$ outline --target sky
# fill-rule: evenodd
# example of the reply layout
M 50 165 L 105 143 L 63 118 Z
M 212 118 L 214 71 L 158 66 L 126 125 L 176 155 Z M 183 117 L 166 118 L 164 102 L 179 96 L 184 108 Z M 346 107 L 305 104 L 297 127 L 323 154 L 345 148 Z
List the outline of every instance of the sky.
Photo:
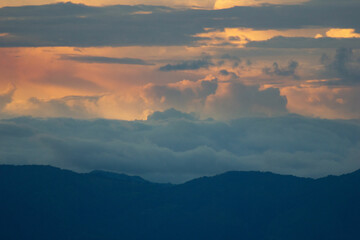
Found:
M 0 137 L 3 144 L 0 148 L 0 163 L 13 164 L 48 164 L 78 171 L 105 170 L 144 176 L 151 180 L 181 182 L 192 178 L 232 170 L 257 170 L 311 177 L 345 173 L 360 168 L 359 153 L 360 92 L 360 2 L 355 0 L 173 0 L 80 0 L 69 2 L 46 0 L 2 0 L 0 6 Z

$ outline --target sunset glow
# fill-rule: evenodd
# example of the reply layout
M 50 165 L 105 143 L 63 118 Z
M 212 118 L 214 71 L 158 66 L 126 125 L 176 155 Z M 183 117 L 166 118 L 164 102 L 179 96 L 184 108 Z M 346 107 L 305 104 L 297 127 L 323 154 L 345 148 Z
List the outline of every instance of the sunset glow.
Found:
M 143 175 L 153 179 L 184 181 L 195 177 L 235 170 L 269 171 L 308 177 L 316 177 L 347 172 L 359 166 L 359 142 L 348 125 L 357 129 L 360 117 L 360 32 L 359 5 L 358 1 L 318 0 L 264 0 L 258 1 L 204 0 L 104 0 L 60 2 L 50 0 L 6 1 L 0 2 L 0 131 L 5 138 L 1 158 L 5 164 L 48 164 L 81 171 L 100 169 Z M 27 146 L 21 152 L 9 139 L 22 138 L 16 142 Z

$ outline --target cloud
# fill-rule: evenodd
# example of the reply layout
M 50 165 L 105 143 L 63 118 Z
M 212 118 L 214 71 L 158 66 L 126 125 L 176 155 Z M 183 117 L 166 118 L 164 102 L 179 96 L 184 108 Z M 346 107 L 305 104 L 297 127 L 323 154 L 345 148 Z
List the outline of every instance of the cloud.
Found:
M 169 108 L 174 108 L 186 111 L 190 109 L 192 111 L 201 111 L 208 96 L 215 93 L 218 87 L 218 80 L 215 78 L 206 78 L 201 80 L 195 81 L 184 80 L 173 84 L 162 85 L 148 84 L 144 89 L 142 94 L 145 102 L 149 105 L 162 110 Z
M 210 95 L 206 100 L 204 114 L 219 119 L 234 119 L 242 117 L 262 117 L 277 116 L 287 114 L 287 108 L 286 110 L 287 101 L 286 97 L 280 95 L 279 89 L 275 88 L 270 88 L 260 91 L 258 86 L 247 86 L 239 82 L 231 82 L 222 84 L 216 94 Z
M 340 5 L 340 6 L 349 5 L 353 6 L 360 5 L 359 1 L 355 0 L 312 0 L 305 3 L 307 5 Z
M 222 54 L 224 55 L 220 56 L 220 59 L 229 61 L 233 63 L 233 66 L 231 67 L 235 68 L 238 67 L 241 63 L 242 62 L 241 58 L 240 58 L 237 56 L 232 55 L 228 54 Z
M 247 86 L 242 83 L 236 74 L 224 71 L 220 71 L 220 77 L 227 78 L 221 81 L 213 76 L 197 81 L 190 81 L 186 80 L 171 84 L 161 85 L 149 84 L 144 88 L 142 96 L 150 109 L 160 110 L 164 110 L 168 108 L 174 108 L 188 112 L 196 112 L 202 117 L 207 117 L 225 120 L 243 117 L 256 117 L 277 116 L 287 114 L 287 100 L 285 96 L 281 96 L 278 88 L 271 88 L 260 90 L 258 86 Z
M 262 41 L 252 41 L 246 44 L 247 47 L 268 48 L 300 48 L 298 49 L 305 48 L 340 48 L 345 46 L 349 48 L 360 49 L 360 38 L 331 38 L 327 37 L 317 38 L 295 37 L 286 37 L 278 36 L 268 40 Z
M 70 60 L 85 63 L 96 63 L 115 64 L 120 64 L 139 65 L 153 65 L 141 59 L 133 58 L 115 58 L 98 56 L 76 55 L 62 55 L 60 59 L 65 60 Z
M 355 29 L 342 29 L 335 28 L 331 29 L 326 32 L 326 36 L 333 38 L 359 38 L 360 36 L 360 34 L 356 33 L 355 34 Z
M 143 5 L 137 7 L 141 8 L 144 5 L 164 6 L 179 7 L 183 8 L 187 7 L 192 8 L 205 8 L 212 9 L 216 0 L 190 0 L 192 1 L 184 0 L 170 0 L 172 1 L 164 0 L 73 0 L 72 3 L 80 3 L 87 4 L 93 6 L 102 6 L 119 4 L 124 5 Z M 29 3 L 29 0 L 1 0 L 0 7 L 5 6 L 17 6 L 32 5 L 36 5 L 54 3 L 58 3 L 58 0 L 31 0 Z
M 184 113 L 173 108 L 169 109 L 168 109 L 163 112 L 157 111 L 153 113 L 147 117 L 147 120 L 153 120 L 157 121 L 162 120 L 177 119 L 181 119 L 194 120 L 197 118 L 194 116 L 194 112 L 193 114 L 190 114 Z
M 275 88 L 260 89 L 258 85 L 252 86 L 248 86 L 242 83 L 238 76 L 234 73 L 226 70 L 222 70 L 218 73 L 218 77 L 210 75 L 205 78 L 196 81 L 184 80 L 178 82 L 165 84 L 156 84 L 152 83 L 135 90 L 128 95 L 112 93 L 100 93 L 92 95 L 70 95 L 58 98 L 48 98 L 32 97 L 27 100 L 23 100 L 11 101 L 8 94 L 6 97 L 8 106 L 6 112 L 14 116 L 25 115 L 36 117 L 68 117 L 85 119 L 102 117 L 116 119 L 146 119 L 147 114 L 157 111 L 162 111 L 171 108 L 186 112 L 196 112 L 198 117 L 203 118 L 212 118 L 226 120 L 242 117 L 267 116 L 279 116 L 287 113 L 286 107 L 287 103 L 286 97 L 281 95 L 279 89 Z M 66 78 L 68 82 L 61 83 L 61 78 L 46 78 L 48 84 L 57 85 L 75 88 L 83 89 L 88 85 L 84 83 L 80 82 L 71 83 L 71 80 L 77 81 L 77 78 Z M 161 114 L 156 114 L 150 118 L 155 118 L 167 116 L 168 112 Z M 174 112 L 169 112 L 170 116 Z
M 288 102 L 287 107 L 290 112 L 294 112 L 305 116 L 314 117 L 334 119 L 360 119 L 359 103 L 360 101 L 360 85 L 356 86 L 348 86 L 332 85 L 324 83 L 317 86 L 311 85 L 310 87 L 302 86 L 292 86 L 286 87 L 281 90 L 282 93 L 287 96 Z
M 336 54 L 332 59 L 326 55 L 322 55 L 321 61 L 325 68 L 324 76 L 330 78 L 338 78 L 338 80 L 333 81 L 329 81 L 325 84 L 332 85 L 360 85 L 360 63 L 356 57 L 352 49 L 348 48 L 340 48 L 336 50 Z
M 65 71 L 61 71 L 57 70 L 59 71 L 52 71 L 45 74 L 45 75 L 38 79 L 36 79 L 36 81 L 42 84 L 47 85 L 51 85 L 69 88 L 72 89 L 85 90 L 97 92 L 105 90 L 99 85 L 91 81 L 78 77 L 74 76 L 71 72 L 69 73 Z
M 360 123 L 356 121 L 347 121 L 312 119 L 295 116 L 286 116 L 275 118 L 249 118 L 234 120 L 226 123 L 212 120 L 202 120 L 179 117 L 147 121 L 120 121 L 99 119 L 93 120 L 16 118 L 0 121 L 0 164 L 47 164 L 83 172 L 98 169 L 139 175 L 151 180 L 181 182 L 197 177 L 216 174 L 231 170 L 249 170 L 270 171 L 278 173 L 309 177 L 319 177 L 331 174 L 339 174 L 352 171 L 360 168 L 359 156 L 360 152 Z
M 172 46 L 187 45 L 196 46 L 198 41 L 205 39 L 194 36 L 198 34 L 206 32 L 206 29 L 242 28 L 263 29 L 297 29 L 309 27 L 330 28 L 350 28 L 359 31 L 360 27 L 359 6 L 345 4 L 336 6 L 324 4 L 283 6 L 271 5 L 256 7 L 237 7 L 229 9 L 215 10 L 173 9 L 165 7 L 147 6 L 127 6 L 121 5 L 117 6 L 91 7 L 83 5 L 67 3 L 60 3 L 51 5 L 2 8 L 0 9 L 2 32 L 9 34 L 0 38 L 0 47 L 24 47 L 57 46 L 89 47 L 100 46 Z M 348 38 L 349 47 L 354 48 L 360 45 L 355 41 Z M 316 42 L 320 46 L 326 42 L 325 46 L 334 45 L 328 40 L 320 40 Z M 133 14 L 137 12 L 152 12 L 152 14 Z M 251 44 L 263 45 L 259 42 Z M 337 44 L 341 40 L 333 41 Z M 307 39 L 306 44 L 310 44 Z
M 184 61 L 178 64 L 173 64 L 175 65 L 168 64 L 159 68 L 160 71 L 168 72 L 169 71 L 173 71 L 192 70 L 197 70 L 203 68 L 207 69 L 208 68 L 211 66 L 214 66 L 214 64 L 212 63 L 210 58 L 202 58 L 204 59 L 196 60 Z
M 201 31 L 201 27 L 188 25 L 186 30 L 184 23 L 173 24 L 173 21 L 167 21 L 171 16 L 169 12 L 174 11 L 169 8 L 157 6 L 124 6 L 120 5 L 116 6 L 92 7 L 80 4 L 64 3 L 59 3 L 50 5 L 0 8 L 0 15 L 4 17 L 0 21 L 1 25 L 5 25 L 3 31 L 10 35 L 0 38 L 0 47 L 29 47 L 52 46 L 92 47 L 101 46 L 168 46 L 190 44 L 197 39 L 191 36 Z M 153 14 L 133 14 L 140 11 L 151 12 Z M 37 21 L 40 17 L 41 21 Z
M 307 0 L 245 0 L 247 1 L 241 0 L 217 0 L 214 7 L 216 9 L 220 9 L 229 8 L 237 6 L 257 6 L 274 4 L 278 5 L 285 4 L 298 4 L 303 2 Z
M 298 68 L 299 64 L 298 62 L 294 61 L 290 61 L 287 67 L 280 67 L 278 63 L 276 62 L 274 62 L 272 67 L 271 68 L 267 67 L 263 68 L 262 72 L 268 75 L 283 76 L 285 77 L 290 76 L 294 78 L 294 79 L 298 79 L 299 78 L 296 73 L 296 69 Z
M 24 115 L 28 115 L 36 117 L 60 117 L 83 118 L 93 118 L 100 117 L 97 105 L 102 96 L 65 96 L 67 97 L 45 100 L 47 99 L 41 99 L 34 97 L 30 98 L 27 103 L 23 105 L 18 107 L 17 111 L 19 111 Z
M 11 84 L 6 91 L 0 94 L 0 115 L 4 109 L 8 104 L 12 102 L 14 93 L 15 93 L 16 89 L 15 85 Z

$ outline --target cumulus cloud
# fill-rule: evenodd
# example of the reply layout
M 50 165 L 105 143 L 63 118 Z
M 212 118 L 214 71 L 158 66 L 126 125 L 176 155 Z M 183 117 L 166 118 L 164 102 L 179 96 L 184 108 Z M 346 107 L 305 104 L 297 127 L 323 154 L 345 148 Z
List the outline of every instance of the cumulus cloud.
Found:
M 189 107 L 192 107 L 191 111 L 200 110 L 209 95 L 213 94 L 217 91 L 218 85 L 218 80 L 215 78 L 211 78 L 194 81 L 184 80 L 173 84 L 161 85 L 150 84 L 145 87 L 143 91 L 143 97 L 146 103 L 158 107 L 162 109 L 173 108 L 184 110 L 189 110 Z
M 147 121 L 85 120 L 65 119 L 47 119 L 21 118 L 4 120 L 0 120 L 0 163 L 5 164 L 47 164 L 84 172 L 98 169 L 139 175 L 151 180 L 181 182 L 196 177 L 216 174 L 231 170 L 256 170 L 310 177 L 319 177 L 331 174 L 339 174 L 352 171 L 360 168 L 360 123 L 356 121 L 347 121 L 312 119 L 295 116 L 287 116 L 276 118 L 246 118 L 226 122 L 192 119 L 181 116 L 173 116 L 179 113 L 172 110 L 166 113 L 156 113 L 152 116 L 161 115 L 160 117 Z
M 243 117 L 249 117 L 258 116 L 256 117 L 277 116 L 287 114 L 287 100 L 285 96 L 281 96 L 279 89 L 275 88 L 271 88 L 260 90 L 258 85 L 248 86 L 242 83 L 236 74 L 222 69 L 219 77 L 226 78 L 221 81 L 212 76 L 198 81 L 192 81 L 186 80 L 171 84 L 161 85 L 150 84 L 145 87 L 143 93 L 143 97 L 148 106 L 153 109 L 164 110 L 168 108 L 174 108 L 188 112 L 197 112 L 202 117 L 208 117 L 225 120 Z
M 283 76 L 290 76 L 294 78 L 294 79 L 298 79 L 299 78 L 296 73 L 296 69 L 298 68 L 299 64 L 298 62 L 294 61 L 290 61 L 286 67 L 282 67 L 276 62 L 274 62 L 272 67 L 271 68 L 267 67 L 263 68 L 263 72 L 268 75 Z
M 32 97 L 27 100 L 12 101 L 13 90 L 3 95 L 2 107 L 7 106 L 6 112 L 14 116 L 24 115 L 36 117 L 65 117 L 89 119 L 90 118 L 99 118 L 103 117 L 107 118 L 124 119 L 130 120 L 135 119 L 146 119 L 147 114 L 160 110 L 162 111 L 171 108 L 187 112 L 196 112 L 198 118 L 212 118 L 226 120 L 242 117 L 267 116 L 279 116 L 287 113 L 286 107 L 287 103 L 286 97 L 281 95 L 279 89 L 275 88 L 262 89 L 258 86 L 248 86 L 242 83 L 238 76 L 234 73 L 226 70 L 221 70 L 218 74 L 218 78 L 212 75 L 207 76 L 206 78 L 195 81 L 187 80 L 166 84 L 149 84 L 136 90 L 130 96 L 110 93 L 91 95 L 70 95 L 59 98 L 46 98 Z M 47 81 L 52 84 L 63 84 L 60 86 L 66 86 L 67 82 L 61 83 L 61 78 L 59 78 L 59 82 L 49 78 Z M 175 113 L 170 111 L 155 117 L 156 118 L 164 115 Z M 87 84 L 80 82 L 80 87 L 88 86 Z M 67 80 L 71 84 L 71 78 Z
M 321 61 L 325 68 L 325 72 L 323 75 L 330 78 L 338 78 L 338 80 L 332 81 L 327 82 L 327 84 L 332 85 L 356 85 L 360 84 L 360 63 L 354 53 L 352 49 L 348 48 L 338 48 L 335 55 L 332 59 L 326 55 L 322 55 Z
M 36 117 L 60 117 L 83 118 L 93 118 L 100 117 L 97 105 L 102 96 L 65 96 L 67 97 L 45 100 L 47 99 L 41 99 L 34 97 L 30 98 L 26 104 L 17 107 L 21 108 L 16 110 L 19 111 L 24 115 L 28 115 Z
M 231 119 L 243 117 L 259 116 L 257 117 L 276 116 L 287 114 L 286 104 L 287 106 L 287 100 L 285 96 L 281 96 L 278 88 L 270 88 L 260 91 L 258 86 L 247 86 L 239 82 L 231 82 L 222 84 L 220 89 L 214 94 L 208 97 L 205 106 L 205 114 L 216 117 L 218 119 Z
M 360 109 L 359 105 L 360 99 L 360 86 L 341 86 L 320 84 L 320 86 L 302 87 L 291 86 L 283 88 L 282 91 L 288 98 L 288 106 L 289 111 L 306 116 L 334 119 L 360 119 Z

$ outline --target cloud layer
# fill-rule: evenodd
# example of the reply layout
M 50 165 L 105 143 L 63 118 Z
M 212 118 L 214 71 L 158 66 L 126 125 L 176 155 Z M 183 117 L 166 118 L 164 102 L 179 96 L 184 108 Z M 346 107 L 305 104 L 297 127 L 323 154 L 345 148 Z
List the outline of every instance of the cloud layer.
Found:
M 257 170 L 311 177 L 317 177 L 348 172 L 360 168 L 360 123 L 353 121 L 343 121 L 312 119 L 295 116 L 288 116 L 277 118 L 253 118 L 234 120 L 226 123 L 212 120 L 197 120 L 194 116 L 172 110 L 162 113 L 155 113 L 146 121 L 85 120 L 63 119 L 45 119 L 23 118 L 4 120 L 0 121 L 0 164 L 47 164 L 79 171 L 87 171 L 99 169 L 139 175 L 151 180 L 180 182 L 204 175 L 211 175 L 231 170 Z
M 202 39 L 193 36 L 200 33 L 206 32 L 206 29 L 240 28 L 267 29 L 297 29 L 309 27 L 350 28 L 358 31 L 360 27 L 359 22 L 359 4 L 325 4 L 321 1 L 317 1 L 322 4 L 311 4 L 287 6 L 279 6 L 267 5 L 259 7 L 237 7 L 229 9 L 217 10 L 173 9 L 165 7 L 139 5 L 133 6 L 92 7 L 79 4 L 63 3 L 49 5 L 5 8 L 0 8 L 0 34 L 7 33 L 0 37 L 0 47 L 17 47 L 62 46 L 89 47 L 94 46 L 156 46 L 195 45 L 197 41 Z M 318 46 L 325 44 L 325 46 L 338 45 L 339 40 L 325 39 L 315 40 L 314 39 L 294 39 L 305 41 L 305 45 L 314 44 Z M 354 48 L 359 45 L 358 41 L 346 40 Z M 251 46 L 266 46 L 270 43 L 255 42 Z M 274 39 L 269 45 L 275 45 L 281 39 Z

